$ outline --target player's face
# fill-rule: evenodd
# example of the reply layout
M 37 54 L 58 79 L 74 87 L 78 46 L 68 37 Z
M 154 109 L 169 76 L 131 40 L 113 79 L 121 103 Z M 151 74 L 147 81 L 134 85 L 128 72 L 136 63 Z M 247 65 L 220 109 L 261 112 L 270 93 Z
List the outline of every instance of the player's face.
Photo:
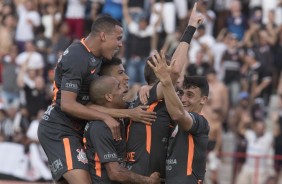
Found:
M 126 105 L 124 99 L 123 101 L 125 94 L 126 94 L 128 90 L 124 88 L 124 87 L 118 80 L 115 84 L 115 87 L 113 89 L 111 95 L 112 93 L 113 98 L 112 103 L 114 104 L 115 108 L 125 108 Z
M 117 54 L 122 46 L 122 37 L 123 31 L 122 27 L 118 26 L 117 25 L 113 31 L 109 33 L 105 33 L 105 40 L 104 45 L 105 45 L 102 51 L 102 56 L 107 59 L 111 60 L 113 56 Z
M 199 113 L 200 112 L 203 105 L 207 99 L 206 95 L 205 97 L 201 96 L 201 92 L 200 88 L 196 87 L 191 87 L 187 89 L 183 89 L 183 95 L 181 97 L 181 101 L 185 110 L 189 112 L 195 112 Z
M 125 70 L 122 64 L 118 65 L 113 65 L 111 68 L 111 76 L 115 77 L 128 92 L 128 82 L 129 78 L 127 74 L 126 75 Z

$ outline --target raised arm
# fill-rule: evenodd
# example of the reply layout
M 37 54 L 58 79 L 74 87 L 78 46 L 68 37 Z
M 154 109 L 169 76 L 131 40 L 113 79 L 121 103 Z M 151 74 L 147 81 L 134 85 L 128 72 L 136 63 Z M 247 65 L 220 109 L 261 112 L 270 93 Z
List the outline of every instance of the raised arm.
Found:
M 129 25 L 132 21 L 132 20 L 129 14 L 128 5 L 128 0 L 122 0 L 123 6 L 122 5 L 123 11 L 123 15 L 127 25 Z
M 186 131 L 190 130 L 193 124 L 193 120 L 190 114 L 184 109 L 183 105 L 175 91 L 175 89 L 171 79 L 170 74 L 171 71 L 174 66 L 174 61 L 169 67 L 166 63 L 166 61 L 165 56 L 163 51 L 161 51 L 161 57 L 157 52 L 156 54 L 156 58 L 153 57 L 153 62 L 148 61 L 148 63 L 160 81 L 160 83 L 165 100 L 166 107 L 169 114 L 172 119 L 172 120 L 176 121 L 183 130 Z
M 203 22 L 203 17 L 196 11 L 197 5 L 197 3 L 195 3 L 187 26 L 185 31 L 181 38 L 180 43 L 176 49 L 172 57 L 172 61 L 174 60 L 176 61 L 174 65 L 171 69 L 171 80 L 173 85 L 175 85 L 178 79 L 183 71 L 187 67 L 189 63 L 188 58 L 188 51 L 190 44 L 190 43 L 195 32 L 197 27 Z M 157 93 L 158 99 L 162 99 L 164 97 L 163 92 L 162 85 L 158 85 L 157 89 Z

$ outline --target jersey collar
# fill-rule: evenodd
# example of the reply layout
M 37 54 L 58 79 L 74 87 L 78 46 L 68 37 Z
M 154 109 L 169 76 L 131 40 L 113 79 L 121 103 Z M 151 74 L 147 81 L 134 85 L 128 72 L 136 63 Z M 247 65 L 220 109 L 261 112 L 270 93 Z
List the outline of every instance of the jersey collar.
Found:
M 81 42 L 82 45 L 86 48 L 88 52 L 92 52 L 91 51 L 85 43 L 85 38 L 82 38 L 80 42 Z

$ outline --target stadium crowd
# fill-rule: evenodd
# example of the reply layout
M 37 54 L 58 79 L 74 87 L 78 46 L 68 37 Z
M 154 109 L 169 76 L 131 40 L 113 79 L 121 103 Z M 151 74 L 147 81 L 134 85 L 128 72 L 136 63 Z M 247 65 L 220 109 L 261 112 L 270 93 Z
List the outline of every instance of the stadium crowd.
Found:
M 51 176 L 48 172 L 47 160 L 38 142 L 37 129 L 41 117 L 53 99 L 53 91 L 54 69 L 59 58 L 71 43 L 84 37 L 90 32 L 92 23 L 99 15 L 108 14 L 123 24 L 124 33 L 123 38 L 123 46 L 117 57 L 121 58 L 129 79 L 130 90 L 127 97 L 129 101 L 135 98 L 142 85 L 146 84 L 143 72 L 147 58 L 155 50 L 164 50 L 168 55 L 172 55 L 178 44 L 195 0 L 128 0 L 128 4 L 122 0 L 1 0 L 0 5 L 0 153 L 0 174 L 14 177 L 25 180 L 51 180 Z M 188 52 L 189 64 L 186 68 L 186 75 L 207 76 L 210 88 L 209 100 L 203 110 L 204 115 L 210 124 L 207 170 L 207 183 L 220 183 L 218 170 L 223 161 L 222 147 L 224 143 L 223 134 L 230 133 L 235 136 L 234 152 L 241 153 L 232 158 L 233 176 L 229 183 L 250 184 L 257 179 L 259 183 L 264 184 L 274 182 L 278 183 L 278 177 L 282 167 L 282 23 L 282 0 L 198 0 L 198 10 L 204 16 L 205 20 L 195 33 Z M 271 100 L 274 95 L 279 101 L 277 107 L 270 110 Z M 15 159 L 15 152 L 22 155 L 21 159 Z M 11 168 L 21 162 L 16 172 Z M 262 157 L 257 166 L 256 157 Z M 273 155 L 281 156 L 274 159 Z M 256 179 L 257 168 L 258 174 Z

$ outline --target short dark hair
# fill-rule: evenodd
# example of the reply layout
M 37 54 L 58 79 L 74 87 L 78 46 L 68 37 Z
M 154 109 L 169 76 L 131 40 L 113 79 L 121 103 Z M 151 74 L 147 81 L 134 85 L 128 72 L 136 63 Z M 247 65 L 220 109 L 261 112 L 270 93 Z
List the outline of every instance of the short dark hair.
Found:
M 96 35 L 98 33 L 103 32 L 101 31 L 108 33 L 112 31 L 115 27 L 115 26 L 119 26 L 122 27 L 121 23 L 110 16 L 108 15 L 101 15 L 103 16 L 99 16 L 93 23 L 91 29 L 91 34 Z
M 144 70 L 144 77 L 148 85 L 151 85 L 157 82 L 158 80 L 158 79 L 155 74 L 153 70 L 148 64 L 147 62 L 148 60 L 152 62 L 153 60 L 152 61 L 152 56 L 151 56 L 147 58 L 145 62 L 146 62 Z M 168 64 L 169 64 L 171 60 L 171 56 L 165 55 L 167 63 Z
M 209 85 L 207 80 L 206 77 L 202 76 L 185 76 L 184 79 L 183 85 L 183 89 L 187 89 L 192 87 L 196 87 L 200 88 L 201 92 L 201 95 L 204 96 L 208 96 L 209 92 Z
M 109 69 L 111 69 L 112 66 L 117 66 L 121 64 L 122 64 L 122 63 L 121 59 L 117 57 L 113 57 L 111 60 L 104 58 L 103 57 L 100 73 L 100 75 L 108 75 Z
M 114 86 L 110 83 L 108 81 L 112 80 L 113 77 L 107 76 L 102 76 L 95 78 L 90 84 L 89 93 L 91 102 L 98 105 L 105 105 L 103 104 L 107 101 L 106 100 L 104 95 L 111 92 L 112 91 Z M 114 79 L 116 80 L 115 77 Z

